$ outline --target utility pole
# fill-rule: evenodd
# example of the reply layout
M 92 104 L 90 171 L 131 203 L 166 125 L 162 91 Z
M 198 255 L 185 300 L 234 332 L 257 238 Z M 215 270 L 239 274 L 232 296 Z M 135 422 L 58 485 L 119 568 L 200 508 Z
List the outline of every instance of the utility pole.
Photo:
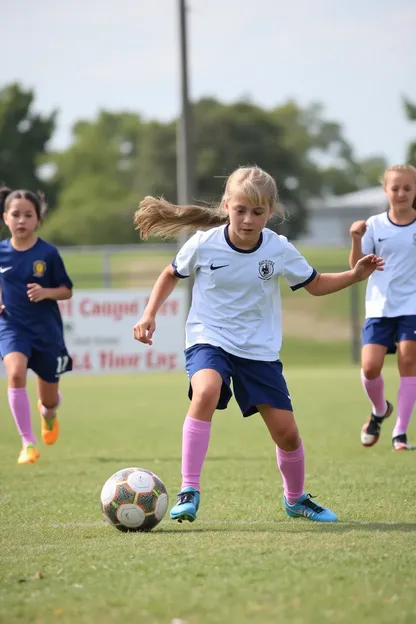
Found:
M 192 119 L 189 97 L 188 78 L 187 30 L 187 13 L 186 0 L 178 0 L 179 34 L 180 66 L 180 94 L 181 110 L 178 118 L 177 131 L 177 180 L 178 204 L 181 205 L 191 204 L 195 191 L 195 180 L 193 146 Z M 193 279 L 188 278 L 188 310 L 191 302 Z M 183 246 L 188 236 L 184 235 L 179 238 L 179 246 Z

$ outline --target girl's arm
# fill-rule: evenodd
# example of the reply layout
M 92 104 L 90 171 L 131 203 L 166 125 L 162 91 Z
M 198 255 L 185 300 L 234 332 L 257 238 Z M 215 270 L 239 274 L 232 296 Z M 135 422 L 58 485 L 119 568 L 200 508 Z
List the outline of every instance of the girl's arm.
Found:
M 376 270 L 382 271 L 384 266 L 384 262 L 382 258 L 378 258 L 373 254 L 362 257 L 351 270 L 339 273 L 326 273 L 318 274 L 305 288 L 309 293 L 315 296 L 321 296 L 331 294 L 344 289 L 353 284 L 362 281 L 366 279 Z
M 179 280 L 174 273 L 172 265 L 167 266 L 157 280 L 153 288 L 148 302 L 140 320 L 134 327 L 134 338 L 142 343 L 152 345 L 152 337 L 156 327 L 155 320 L 156 315 L 160 308 L 173 291 Z
M 46 299 L 50 299 L 56 301 L 70 299 L 72 296 L 72 290 L 66 286 L 61 286 L 54 288 L 44 288 L 38 284 L 28 284 L 27 287 L 28 288 L 27 293 L 30 301 L 35 302 L 39 302 Z
M 351 242 L 351 248 L 349 256 L 349 264 L 351 269 L 353 269 L 359 260 L 365 256 L 362 250 L 362 238 L 366 232 L 367 227 L 365 221 L 355 221 L 350 228 Z

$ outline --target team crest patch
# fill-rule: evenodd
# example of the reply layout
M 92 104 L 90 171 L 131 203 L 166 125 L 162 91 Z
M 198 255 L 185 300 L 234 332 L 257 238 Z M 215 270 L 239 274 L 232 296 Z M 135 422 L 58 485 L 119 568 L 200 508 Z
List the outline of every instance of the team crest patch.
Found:
M 263 280 L 267 280 L 271 278 L 273 276 L 274 272 L 274 262 L 269 260 L 264 260 L 260 262 L 259 263 L 259 277 Z
M 34 262 L 33 267 L 33 276 L 36 277 L 41 277 L 45 274 L 46 268 L 46 263 L 43 261 L 39 260 Z

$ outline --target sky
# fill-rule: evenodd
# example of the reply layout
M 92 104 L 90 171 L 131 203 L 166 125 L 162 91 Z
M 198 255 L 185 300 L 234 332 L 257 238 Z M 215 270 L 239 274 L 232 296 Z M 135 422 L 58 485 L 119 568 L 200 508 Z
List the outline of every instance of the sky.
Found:
M 262 107 L 272 108 L 293 97 L 302 107 L 316 101 L 323 104 L 326 118 L 339 122 L 359 158 L 384 154 L 389 164 L 404 161 L 408 142 L 416 139 L 416 122 L 407 122 L 402 102 L 404 95 L 416 104 L 416 0 L 188 0 L 188 21 L 189 85 L 192 100 L 208 95 L 229 104 L 245 96 Z M 64 148 L 71 142 L 71 126 L 79 119 L 94 119 L 100 109 L 137 112 L 145 119 L 171 120 L 180 111 L 178 0 L 0 0 L 2 55 L 0 66 L 0 86 L 16 81 L 36 92 L 36 109 L 44 114 L 58 108 L 58 127 L 50 147 Z

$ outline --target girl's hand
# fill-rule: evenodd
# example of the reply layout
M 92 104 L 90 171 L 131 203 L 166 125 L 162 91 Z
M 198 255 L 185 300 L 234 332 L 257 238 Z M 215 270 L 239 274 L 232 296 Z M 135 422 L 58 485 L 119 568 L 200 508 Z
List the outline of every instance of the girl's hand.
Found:
M 155 318 L 151 316 L 143 316 L 141 320 L 134 326 L 133 333 L 134 339 L 144 344 L 152 345 L 152 337 L 155 330 L 156 329 Z
M 28 297 L 31 302 L 39 302 L 48 298 L 47 290 L 38 284 L 27 284 L 28 291 L 27 292 Z
M 366 227 L 366 222 L 362 220 L 353 223 L 350 228 L 350 234 L 352 238 L 355 238 L 360 239 L 363 237 L 366 232 L 367 226 Z
M 375 270 L 383 271 L 385 263 L 383 259 L 375 256 L 375 254 L 370 254 L 365 256 L 358 261 L 353 270 L 353 273 L 357 281 L 362 281 L 369 277 Z

